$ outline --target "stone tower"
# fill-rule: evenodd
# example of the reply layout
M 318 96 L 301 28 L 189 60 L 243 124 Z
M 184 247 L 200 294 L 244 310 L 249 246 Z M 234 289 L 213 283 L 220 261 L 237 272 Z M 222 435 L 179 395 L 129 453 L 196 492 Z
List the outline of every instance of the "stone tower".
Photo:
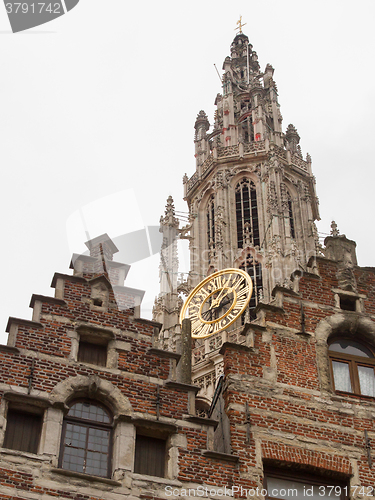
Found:
M 299 144 L 300 138 L 295 127 L 290 124 L 284 134 L 276 84 L 273 78 L 274 70 L 269 63 L 262 73 L 255 52 L 246 35 L 240 33 L 235 37 L 231 46 L 231 56 L 226 57 L 223 66 L 223 93 L 217 95 L 215 102 L 217 107 L 212 132 L 205 111 L 199 111 L 195 125 L 195 145 L 196 171 L 190 178 L 184 177 L 184 196 L 188 204 L 192 223 L 191 232 L 191 285 L 195 285 L 211 272 L 230 267 L 245 268 L 253 279 L 255 291 L 250 308 L 254 309 L 260 300 L 269 302 L 275 285 L 289 286 L 291 273 L 297 268 L 305 270 L 310 257 L 316 253 L 318 242 L 314 221 L 319 218 L 318 203 L 315 191 L 315 181 L 311 171 L 311 159 L 308 154 L 304 160 Z
M 163 340 L 162 345 L 172 351 L 177 349 L 176 343 L 180 333 L 179 314 L 182 302 L 178 292 L 178 263 L 177 242 L 179 235 L 179 221 L 175 213 L 175 209 L 172 197 L 169 195 L 165 209 L 165 214 L 160 219 L 160 228 L 159 230 L 162 234 L 162 244 L 160 252 L 159 278 L 160 286 L 160 292 L 158 297 L 156 298 L 153 310 L 153 319 L 163 325 L 161 335 Z
M 227 330 L 206 339 L 196 341 L 193 353 L 193 377 L 196 384 L 201 386 L 202 402 L 211 400 L 216 381 L 222 372 L 222 357 L 219 353 L 220 346 L 227 341 L 241 343 L 245 342 L 244 325 L 256 324 L 261 304 L 276 305 L 275 287 L 291 290 L 295 286 L 290 279 L 295 270 L 299 274 L 312 272 L 313 259 L 320 251 L 319 241 L 315 221 L 319 219 L 318 201 L 315 190 L 315 179 L 311 171 L 311 156 L 303 157 L 300 145 L 300 137 L 295 127 L 290 124 L 284 133 L 273 67 L 269 64 L 261 71 L 257 55 L 245 34 L 239 32 L 230 46 L 231 55 L 225 58 L 223 66 L 223 90 L 215 99 L 216 110 L 212 130 L 206 113 L 201 109 L 195 121 L 195 148 L 196 170 L 191 177 L 184 176 L 184 197 L 189 207 L 189 224 L 180 229 L 174 213 L 173 204 L 169 199 L 165 215 L 161 220 L 161 231 L 164 237 L 161 265 L 161 294 L 154 308 L 154 319 L 163 324 L 160 341 L 166 349 L 175 349 L 179 344 L 178 310 L 181 301 L 176 290 L 185 294 L 211 273 L 226 268 L 243 268 L 251 276 L 254 289 L 248 311 Z M 186 282 L 178 284 L 173 280 L 177 273 L 174 251 L 177 237 L 190 239 L 190 272 Z M 166 296 L 164 291 L 167 277 L 164 271 L 168 268 L 172 271 L 173 290 Z
M 191 266 L 188 284 L 190 289 L 212 272 L 231 267 L 245 269 L 252 278 L 254 289 L 249 308 L 242 321 L 234 324 L 231 331 L 226 331 L 196 343 L 193 359 L 194 382 L 202 387 L 201 395 L 211 399 L 215 382 L 222 371 L 222 358 L 218 351 L 224 341 L 244 342 L 244 324 L 255 321 L 259 303 L 272 304 L 274 300 L 272 293 L 276 286 L 289 289 L 293 287 L 290 277 L 294 271 L 307 272 L 310 260 L 319 252 L 319 243 L 315 221 L 319 219 L 318 201 L 315 190 L 315 180 L 312 174 L 310 156 L 303 157 L 300 145 L 300 137 L 295 127 L 290 125 L 283 131 L 277 87 L 274 78 L 274 68 L 269 64 L 261 71 L 257 55 L 245 34 L 239 32 L 230 46 L 231 55 L 225 58 L 223 66 L 223 93 L 216 96 L 215 104 L 217 108 L 212 129 L 205 111 L 199 111 L 195 124 L 195 148 L 196 170 L 191 177 L 184 176 L 184 197 L 188 204 L 190 217 L 190 246 Z

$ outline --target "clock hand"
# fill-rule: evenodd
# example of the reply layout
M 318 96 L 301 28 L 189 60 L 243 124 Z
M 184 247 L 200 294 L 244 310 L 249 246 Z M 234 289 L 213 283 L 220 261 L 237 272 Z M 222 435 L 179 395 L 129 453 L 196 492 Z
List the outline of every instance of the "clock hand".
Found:
M 226 288 L 223 288 L 220 292 L 217 298 L 213 300 L 212 305 L 214 307 L 218 305 L 224 296 L 221 295 L 224 293 L 224 290 L 226 295 L 228 292 Z
M 208 316 L 209 316 L 209 321 L 212 320 L 212 315 L 213 309 L 211 308 L 209 309 L 203 313 L 201 314 L 202 318 L 204 318 L 206 321 Z
M 219 304 L 218 308 L 222 308 L 223 307 L 233 301 L 227 297 L 225 301 Z

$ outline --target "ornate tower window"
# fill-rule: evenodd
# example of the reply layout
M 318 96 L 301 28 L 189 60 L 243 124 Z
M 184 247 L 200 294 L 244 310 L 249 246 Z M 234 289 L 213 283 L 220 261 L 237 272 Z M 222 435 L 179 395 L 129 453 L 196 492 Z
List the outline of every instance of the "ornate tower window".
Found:
M 258 214 L 256 190 L 254 182 L 253 182 L 245 178 L 240 182 L 238 183 L 235 189 L 236 205 L 237 240 L 238 248 L 243 248 L 245 244 L 249 244 L 253 246 L 260 246 Z
M 251 254 L 246 255 L 246 259 L 240 267 L 240 268 L 248 273 L 252 280 L 253 284 L 253 293 L 249 304 L 250 318 L 251 320 L 255 319 L 256 315 L 254 314 L 254 310 L 260 301 L 263 297 L 263 291 L 262 268 L 261 263 L 257 262 Z
M 211 195 L 207 205 L 206 215 L 207 221 L 207 236 L 208 246 L 210 249 L 215 247 L 215 214 L 214 199 L 214 195 Z
M 288 211 L 289 222 L 290 226 L 290 234 L 293 239 L 295 239 L 295 227 L 293 211 L 292 201 L 290 193 L 288 191 L 287 195 Z

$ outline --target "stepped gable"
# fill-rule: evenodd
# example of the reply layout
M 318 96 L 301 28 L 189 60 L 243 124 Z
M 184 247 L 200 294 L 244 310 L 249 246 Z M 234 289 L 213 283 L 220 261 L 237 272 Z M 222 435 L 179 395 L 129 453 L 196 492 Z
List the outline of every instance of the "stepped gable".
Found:
M 72 261 L 73 275 L 56 273 L 51 284 L 55 289 L 55 297 L 33 295 L 30 305 L 33 309 L 32 321 L 10 317 L 8 324 L 8 344 L 0 347 L 0 481 L 2 498 L 35 498 L 35 493 L 47 498 L 69 498 L 112 499 L 114 494 L 127 498 L 129 494 L 140 499 L 152 488 L 161 488 L 162 483 L 181 486 L 186 483 L 201 485 L 219 477 L 219 470 L 230 476 L 237 474 L 236 457 L 213 452 L 213 433 L 218 421 L 195 416 L 195 396 L 199 388 L 179 379 L 176 374 L 180 355 L 160 348 L 157 341 L 161 323 L 139 318 L 139 305 L 144 292 L 124 286 L 119 277 L 127 275 L 129 267 L 112 261 L 115 247 L 106 234 L 87 243 L 91 255 L 74 255 Z

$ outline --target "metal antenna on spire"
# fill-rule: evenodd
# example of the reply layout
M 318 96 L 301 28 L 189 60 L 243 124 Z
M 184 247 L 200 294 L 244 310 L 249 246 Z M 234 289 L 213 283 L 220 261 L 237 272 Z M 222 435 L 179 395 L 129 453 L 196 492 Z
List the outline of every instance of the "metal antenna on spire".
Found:
M 215 68 L 221 83 L 222 83 L 222 80 L 219 73 L 215 63 L 214 64 Z
M 237 34 L 242 34 L 242 27 L 246 25 L 247 23 L 242 24 L 242 17 L 240 14 L 240 17 L 239 22 L 238 20 L 236 24 L 238 25 L 235 29 L 235 30 L 239 30 L 239 33 Z

